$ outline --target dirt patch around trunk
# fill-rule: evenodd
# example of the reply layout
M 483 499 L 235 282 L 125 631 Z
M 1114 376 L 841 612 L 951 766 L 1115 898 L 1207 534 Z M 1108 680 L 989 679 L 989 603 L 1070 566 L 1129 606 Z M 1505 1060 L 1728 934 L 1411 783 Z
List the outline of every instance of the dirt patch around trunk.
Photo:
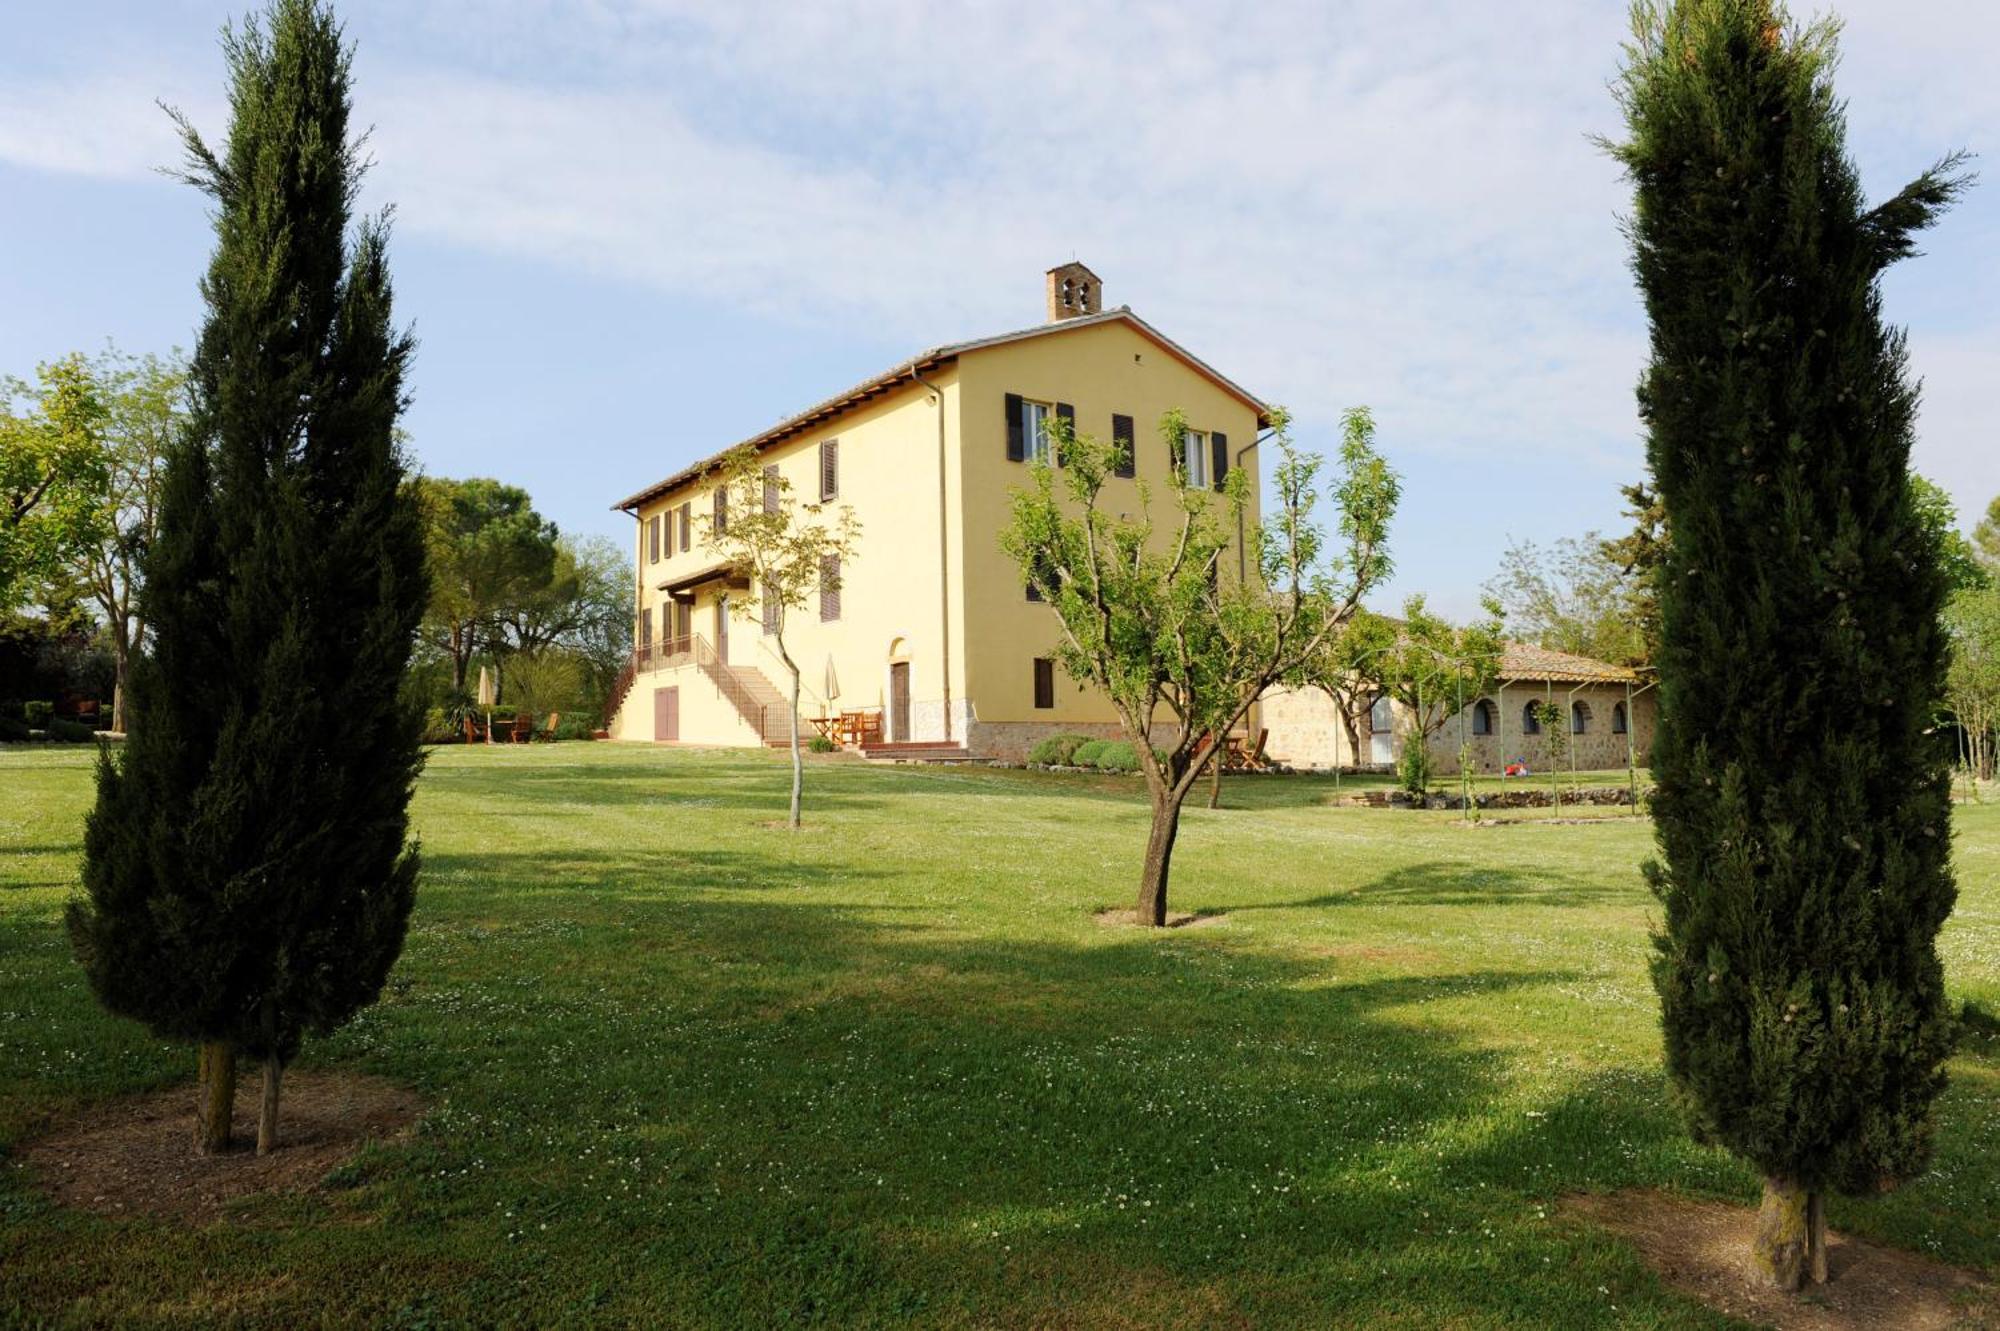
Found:
M 1791 1296 L 1759 1288 L 1749 1280 L 1747 1256 L 1756 1221 L 1756 1208 L 1688 1199 L 1653 1190 L 1631 1190 L 1614 1194 L 1573 1196 L 1562 1202 L 1563 1213 L 1595 1224 L 1630 1241 L 1666 1284 L 1725 1314 L 1785 1331 L 1944 1331 L 1948 1328 L 2000 1327 L 2000 1310 L 1993 1287 L 1976 1273 L 1864 1240 L 1828 1231 L 1828 1282 Z
M 1210 926 L 1221 923 L 1229 917 L 1225 912 L 1168 912 L 1166 928 L 1173 929 Z M 1131 909 L 1106 908 L 1097 911 L 1093 917 L 1098 925 L 1109 928 L 1138 928 L 1137 912 Z
M 216 1220 L 229 1202 L 256 1194 L 311 1192 L 369 1141 L 405 1136 L 426 1107 L 414 1092 L 381 1079 L 353 1073 L 313 1071 L 288 1072 L 283 1081 L 278 1149 L 264 1158 L 253 1154 L 261 1075 L 253 1065 L 239 1081 L 233 1127 L 236 1148 L 224 1155 L 203 1158 L 193 1150 L 196 1090 L 191 1085 L 90 1105 L 23 1148 L 22 1157 L 43 1190 L 60 1204 L 107 1215 L 146 1215 L 203 1224 Z

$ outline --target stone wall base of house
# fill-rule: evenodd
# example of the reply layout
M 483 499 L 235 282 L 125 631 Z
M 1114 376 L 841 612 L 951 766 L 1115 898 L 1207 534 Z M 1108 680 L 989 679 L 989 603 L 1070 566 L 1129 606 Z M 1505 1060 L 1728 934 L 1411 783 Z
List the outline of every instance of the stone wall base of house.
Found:
M 969 723 L 965 732 L 967 746 L 973 755 L 1001 763 L 1024 764 L 1034 745 L 1051 736 L 1072 734 L 1118 741 L 1125 738 L 1123 726 L 1117 723 L 1055 722 L 983 722 L 974 720 Z M 1162 745 L 1171 740 L 1174 730 L 1169 726 L 1154 726 L 1155 745 Z

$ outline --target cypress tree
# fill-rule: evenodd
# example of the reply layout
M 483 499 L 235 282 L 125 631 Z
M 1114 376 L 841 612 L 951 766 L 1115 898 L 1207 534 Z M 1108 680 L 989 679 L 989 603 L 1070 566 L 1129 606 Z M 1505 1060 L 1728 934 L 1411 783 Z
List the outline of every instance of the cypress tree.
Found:
M 427 597 L 421 530 L 395 434 L 411 340 L 392 326 L 386 217 L 351 218 L 363 164 L 349 131 L 350 53 L 329 10 L 317 0 L 275 0 L 264 17 L 224 36 L 233 114 L 225 150 L 214 154 L 182 119 L 190 181 L 212 196 L 218 241 L 202 287 L 207 313 L 191 368 L 190 426 L 167 458 L 158 538 L 147 559 L 145 588 L 155 647 L 132 671 L 130 736 L 119 760 L 99 764 L 97 805 L 87 824 L 83 895 L 68 912 L 74 948 L 101 1003 L 167 1036 L 201 1044 L 201 1149 L 226 1148 L 238 1055 L 263 1063 L 259 1153 L 274 1146 L 280 1077 L 306 1033 L 327 1033 L 374 1000 L 402 946 L 419 864 L 407 830 L 407 805 L 420 760 L 421 713 L 403 688 L 414 632 Z
M 1879 278 L 1965 185 L 1953 156 L 1875 209 L 1865 206 L 1834 91 L 1835 26 L 1797 27 L 1772 0 L 1678 0 L 1667 8 L 1640 4 L 1620 92 L 1630 138 L 1615 148 L 1635 184 L 1634 267 L 1650 319 L 1653 350 L 1638 393 L 1651 469 L 1671 534 L 1659 576 L 1661 716 L 1653 753 L 1659 857 L 1647 871 L 1665 912 L 1653 962 L 1670 1081 L 1696 1136 L 1750 1161 L 1766 1179 L 1752 1268 L 1778 1289 L 1824 1278 L 1824 1194 L 1879 1193 L 1923 1169 L 1931 1147 L 1931 1113 L 1953 1038 L 1935 937 L 1953 907 L 1946 751 L 1924 730 L 1943 678 L 1942 575 L 1911 500 L 1907 463 L 1917 398 L 1900 332 L 1883 326 Z

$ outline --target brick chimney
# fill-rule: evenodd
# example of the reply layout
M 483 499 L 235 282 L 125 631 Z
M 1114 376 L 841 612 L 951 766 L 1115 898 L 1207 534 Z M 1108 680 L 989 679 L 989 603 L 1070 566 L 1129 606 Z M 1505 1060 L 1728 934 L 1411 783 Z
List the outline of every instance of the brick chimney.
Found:
M 1052 323 L 1101 312 L 1101 282 L 1093 272 L 1079 261 L 1046 270 L 1047 322 Z

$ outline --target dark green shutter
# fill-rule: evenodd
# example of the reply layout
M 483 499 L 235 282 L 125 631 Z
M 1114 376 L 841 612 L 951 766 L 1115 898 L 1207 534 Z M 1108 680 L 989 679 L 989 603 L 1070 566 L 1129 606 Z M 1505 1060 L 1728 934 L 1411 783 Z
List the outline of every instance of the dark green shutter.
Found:
M 1112 440 L 1120 455 L 1114 469 L 1114 475 L 1132 479 L 1136 474 L 1136 460 L 1134 446 L 1134 421 L 1130 415 L 1112 414 Z
M 1007 460 L 1018 462 L 1025 460 L 1025 443 L 1023 435 L 1023 400 L 1020 395 L 1011 393 L 1005 395 L 1007 442 Z
M 1228 443 L 1227 436 L 1219 432 L 1215 432 L 1210 435 L 1212 448 L 1212 482 L 1215 490 L 1220 491 L 1224 488 L 1224 483 L 1229 467 Z
M 1058 402 L 1055 407 L 1056 416 L 1066 424 L 1070 433 L 1073 437 L 1075 423 L 1075 408 L 1070 404 Z M 1061 466 L 1062 460 L 1059 455 L 1059 448 L 1052 446 L 1050 459 L 1053 465 Z

